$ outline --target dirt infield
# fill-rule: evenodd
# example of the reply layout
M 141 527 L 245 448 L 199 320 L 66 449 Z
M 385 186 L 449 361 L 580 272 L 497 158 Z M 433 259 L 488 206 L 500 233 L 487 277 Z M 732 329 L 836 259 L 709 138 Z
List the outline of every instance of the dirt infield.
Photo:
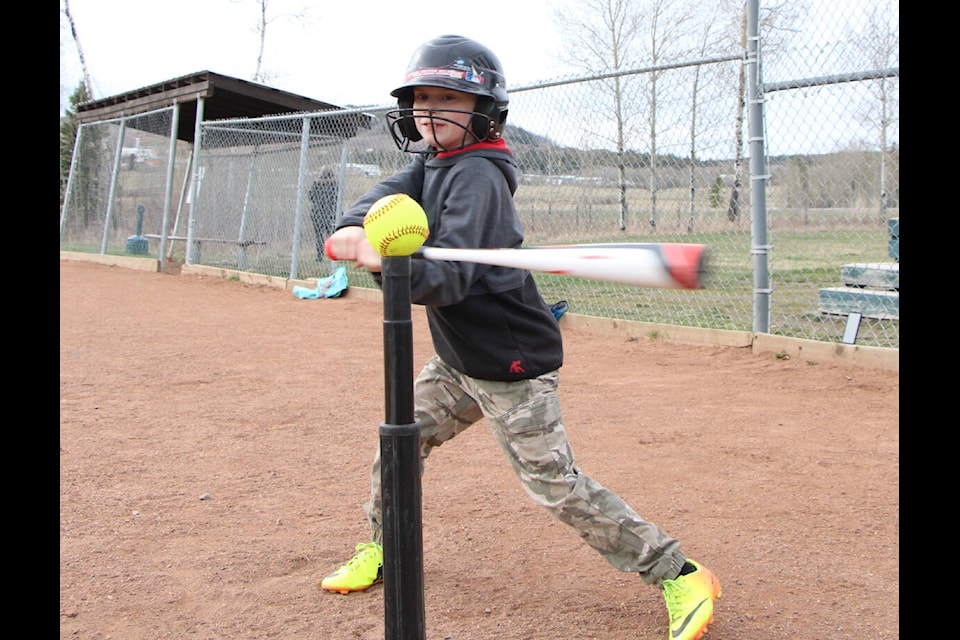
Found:
M 316 583 L 347 558 L 368 533 L 361 505 L 367 498 L 369 465 L 384 413 L 382 308 L 360 296 L 304 301 L 281 289 L 209 277 L 162 274 L 92 263 L 60 260 L 60 639 L 383 639 L 383 587 L 347 596 L 318 591 Z M 682 345 L 565 328 L 566 361 L 560 375 L 565 422 L 581 468 L 626 498 L 640 513 L 683 541 L 685 552 L 712 568 L 724 586 L 709 640 L 882 640 L 899 638 L 899 372 L 756 355 L 745 349 Z M 483 422 L 431 455 L 423 480 L 424 584 L 428 640 L 666 639 L 666 611 L 659 592 L 618 571 L 526 497 Z M 421 308 L 413 308 L 416 366 L 432 353 Z

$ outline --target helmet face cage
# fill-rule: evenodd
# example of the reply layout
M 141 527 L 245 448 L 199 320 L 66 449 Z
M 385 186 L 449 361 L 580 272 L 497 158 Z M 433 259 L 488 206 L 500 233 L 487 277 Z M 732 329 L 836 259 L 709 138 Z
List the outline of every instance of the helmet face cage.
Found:
M 470 123 L 470 129 L 465 128 L 461 147 L 479 141 L 500 139 L 507 115 L 508 97 L 503 69 L 494 53 L 477 42 L 460 36 L 446 35 L 427 42 L 415 52 L 408 66 L 404 84 L 390 93 L 398 99 L 398 109 L 387 114 L 390 134 L 401 151 L 428 152 L 411 149 L 410 144 L 421 140 L 413 115 L 413 102 L 414 88 L 420 86 L 440 87 L 477 95 L 478 99 Z M 429 117 L 449 122 L 443 115 L 444 110 L 430 110 Z
M 390 133 L 397 147 L 402 151 L 416 153 L 431 153 L 433 150 L 425 145 L 414 149 L 410 145 L 423 139 L 416 125 L 418 119 L 422 124 L 426 119 L 432 127 L 436 121 L 459 127 L 463 133 L 459 143 L 452 148 L 448 148 L 439 143 L 442 151 L 453 151 L 481 141 L 500 139 L 500 128 L 493 118 L 479 111 L 466 111 L 446 109 L 415 110 L 408 107 L 387 112 L 386 116 Z M 470 114 L 471 118 L 467 127 L 452 119 L 452 114 Z

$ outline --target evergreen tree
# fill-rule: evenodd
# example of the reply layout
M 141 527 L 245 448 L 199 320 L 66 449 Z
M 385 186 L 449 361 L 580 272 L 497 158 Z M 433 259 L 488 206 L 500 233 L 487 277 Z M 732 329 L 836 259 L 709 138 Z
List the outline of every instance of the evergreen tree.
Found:
M 80 82 L 70 98 L 70 107 L 60 121 L 60 205 L 62 209 L 66 186 L 69 175 L 71 162 L 76 141 L 78 127 L 76 121 L 75 110 L 77 105 L 90 99 L 88 92 L 84 83 Z

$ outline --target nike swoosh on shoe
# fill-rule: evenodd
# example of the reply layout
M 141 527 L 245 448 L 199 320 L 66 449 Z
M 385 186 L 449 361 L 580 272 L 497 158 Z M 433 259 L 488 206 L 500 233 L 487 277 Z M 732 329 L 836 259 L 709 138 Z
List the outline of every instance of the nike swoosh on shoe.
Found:
M 686 627 L 689 623 L 691 619 L 698 611 L 707 601 L 709 599 L 703 599 L 697 606 L 685 619 L 682 625 L 676 630 L 671 632 L 672 637 L 676 638 L 683 633 Z

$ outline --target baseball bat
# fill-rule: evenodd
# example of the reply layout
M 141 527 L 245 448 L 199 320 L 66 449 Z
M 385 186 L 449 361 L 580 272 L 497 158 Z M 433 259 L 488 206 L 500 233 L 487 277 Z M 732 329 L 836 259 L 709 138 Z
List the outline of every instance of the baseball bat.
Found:
M 655 288 L 703 289 L 706 272 L 706 245 L 678 243 L 603 243 L 596 244 L 548 245 L 509 249 L 503 248 L 473 249 L 430 247 L 421 247 L 412 255 L 416 258 L 479 263 L 603 281 Z
M 599 243 L 591 244 L 547 245 L 516 248 L 492 248 L 470 249 L 461 248 L 421 247 L 413 254 L 414 258 L 447 261 L 470 262 L 571 276 L 601 281 L 656 288 L 703 289 L 706 272 L 706 245 L 679 243 Z M 336 260 L 329 248 L 331 242 L 328 238 L 326 253 L 331 259 Z

